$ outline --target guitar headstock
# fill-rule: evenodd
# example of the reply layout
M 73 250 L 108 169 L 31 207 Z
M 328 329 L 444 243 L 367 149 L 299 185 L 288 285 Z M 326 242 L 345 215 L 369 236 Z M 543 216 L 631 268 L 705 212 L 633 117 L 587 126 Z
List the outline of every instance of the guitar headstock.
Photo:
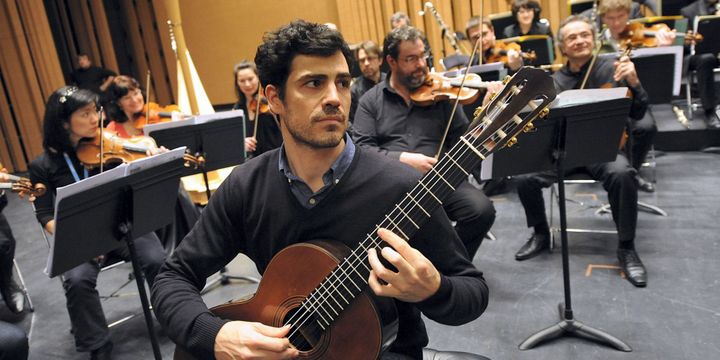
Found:
M 517 141 L 515 137 L 520 131 L 530 131 L 533 127 L 532 122 L 539 116 L 544 117 L 549 112 L 547 108 L 557 95 L 552 78 L 544 70 L 528 67 L 523 67 L 513 76 L 506 81 L 503 89 L 492 97 L 491 101 L 484 107 L 476 110 L 474 118 L 465 137 L 476 145 L 489 152 L 508 146 L 514 145 Z M 532 110 L 522 117 L 518 115 L 527 106 Z

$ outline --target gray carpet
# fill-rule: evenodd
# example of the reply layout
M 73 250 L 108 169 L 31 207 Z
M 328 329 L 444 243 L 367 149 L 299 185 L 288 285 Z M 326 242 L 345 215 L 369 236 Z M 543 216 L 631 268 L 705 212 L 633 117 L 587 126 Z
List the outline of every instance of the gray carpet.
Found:
M 483 243 L 474 262 L 484 272 L 491 290 L 490 304 L 484 316 L 464 326 L 452 327 L 427 322 L 431 348 L 474 352 L 496 359 L 720 359 L 718 340 L 720 325 L 720 282 L 716 275 L 720 270 L 720 238 L 719 181 L 720 156 L 695 152 L 668 154 L 657 159 L 656 175 L 658 191 L 654 194 L 641 194 L 641 200 L 661 207 L 669 213 L 668 218 L 640 212 L 638 224 L 637 249 L 649 272 L 649 283 L 646 289 L 637 289 L 621 278 L 617 270 L 593 269 L 591 276 L 584 276 L 589 264 L 618 265 L 615 255 L 616 241 L 614 235 L 594 234 L 570 234 L 572 298 L 575 317 L 586 324 L 604 330 L 623 340 L 633 348 L 632 353 L 622 353 L 606 346 L 575 338 L 563 338 L 527 351 L 518 351 L 518 344 L 529 335 L 558 321 L 557 306 L 563 299 L 560 251 L 555 251 L 524 262 L 516 262 L 513 255 L 529 235 L 522 210 L 515 192 L 494 197 L 498 216 L 492 231 L 499 239 Z M 31 341 L 30 359 L 84 359 L 88 355 L 75 352 L 61 284 L 58 279 L 49 279 L 42 271 L 46 262 L 47 248 L 28 203 L 11 195 L 11 202 L 5 213 L 18 240 L 17 257 L 35 307 L 35 312 L 14 316 L 0 303 L 0 319 L 17 323 L 29 332 Z M 569 226 L 613 229 L 610 215 L 598 216 L 594 211 L 607 198 L 599 185 L 576 185 L 567 188 L 569 195 L 585 204 L 568 203 Z M 111 330 L 116 359 L 151 359 L 152 353 L 143 319 L 138 317 Z M 106 300 L 104 306 L 109 322 L 141 310 L 134 283 L 119 291 L 122 296 Z M 255 286 L 246 282 L 238 282 L 210 292 L 206 297 L 207 304 L 214 305 L 252 292 Z M 128 264 L 100 275 L 100 294 L 108 294 L 126 281 L 130 270 Z M 229 268 L 233 274 L 255 275 L 254 267 L 246 259 L 236 259 Z M 173 349 L 171 341 L 158 329 L 163 357 L 170 360 Z M 648 177 L 652 177 L 652 171 L 645 170 Z

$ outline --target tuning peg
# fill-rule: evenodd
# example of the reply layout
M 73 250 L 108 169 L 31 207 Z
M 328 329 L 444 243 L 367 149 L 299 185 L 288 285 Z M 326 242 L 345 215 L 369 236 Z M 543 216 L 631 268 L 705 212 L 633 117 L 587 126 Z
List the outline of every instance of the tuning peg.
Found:
M 479 117 L 483 110 L 483 107 L 481 106 L 479 107 L 477 107 L 474 112 L 473 115 L 475 118 Z
M 502 82 L 503 84 L 504 85 L 505 85 L 509 82 L 512 77 L 510 75 L 506 75 Z
M 547 107 L 540 111 L 539 116 L 539 117 L 544 118 L 548 115 L 550 111 Z
M 506 144 L 506 147 L 510 147 L 514 146 L 517 142 L 517 138 L 515 137 L 513 137 L 509 139 Z
M 532 122 L 529 122 L 524 126 L 522 131 L 525 133 L 531 132 L 531 131 L 535 130 L 535 128 Z

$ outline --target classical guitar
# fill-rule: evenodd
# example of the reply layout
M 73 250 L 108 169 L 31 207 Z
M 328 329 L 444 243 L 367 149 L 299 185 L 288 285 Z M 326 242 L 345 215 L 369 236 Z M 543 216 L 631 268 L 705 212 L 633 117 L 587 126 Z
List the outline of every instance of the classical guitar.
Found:
M 353 250 L 332 241 L 316 241 L 292 245 L 277 253 L 268 266 L 256 293 L 251 299 L 224 304 L 210 309 L 214 314 L 225 319 L 259 322 L 273 326 L 293 325 L 288 337 L 293 345 L 301 351 L 300 359 L 376 359 L 394 340 L 398 324 L 392 299 L 375 297 L 367 285 L 369 270 L 367 255 L 368 248 L 381 248 L 382 241 L 376 234 L 378 226 L 389 229 L 408 240 L 458 185 L 465 181 L 473 168 L 494 151 L 515 144 L 518 133 L 532 129 L 532 120 L 548 113 L 547 107 L 555 97 L 553 81 L 545 71 L 528 67 L 522 69 L 507 81 L 503 90 L 495 95 L 486 107 L 478 109 L 468 131 L 404 197 L 384 217 Z M 194 359 L 191 355 L 178 346 L 174 359 Z M 522 117 L 518 115 L 526 106 L 530 110 Z

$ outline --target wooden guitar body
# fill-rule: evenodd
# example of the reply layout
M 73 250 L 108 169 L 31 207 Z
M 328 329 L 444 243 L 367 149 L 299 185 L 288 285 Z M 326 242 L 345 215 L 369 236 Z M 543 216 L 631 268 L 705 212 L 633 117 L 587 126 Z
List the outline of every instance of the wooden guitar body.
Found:
M 327 276 L 351 250 L 342 244 L 328 241 L 311 241 L 313 242 L 295 244 L 284 249 L 272 259 L 265 272 L 255 295 L 249 300 L 234 302 L 217 306 L 211 309 L 214 314 L 225 319 L 259 322 L 268 325 L 278 327 L 285 325 L 301 303 Z M 290 338 L 291 342 L 301 350 L 300 359 L 377 359 L 385 347 L 392 343 L 397 331 L 398 321 L 393 299 L 370 296 L 371 291 L 366 287 L 337 318 L 326 332 L 313 326 L 301 327 L 299 333 L 312 344 L 308 345 L 295 336 Z M 196 359 L 178 346 L 174 356 L 176 360 Z M 291 322 L 293 326 L 291 332 L 300 324 Z

